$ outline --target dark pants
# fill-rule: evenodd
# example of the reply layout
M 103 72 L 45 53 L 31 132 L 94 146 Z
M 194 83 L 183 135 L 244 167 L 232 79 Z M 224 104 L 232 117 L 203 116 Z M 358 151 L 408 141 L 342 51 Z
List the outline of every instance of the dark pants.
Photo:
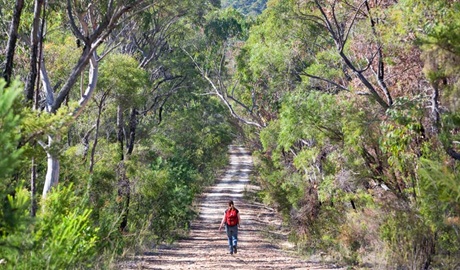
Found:
M 229 249 L 230 253 L 233 253 L 233 247 L 235 247 L 237 246 L 238 236 L 238 227 L 237 225 L 233 226 L 230 226 L 226 225 L 226 231 L 228 239 Z

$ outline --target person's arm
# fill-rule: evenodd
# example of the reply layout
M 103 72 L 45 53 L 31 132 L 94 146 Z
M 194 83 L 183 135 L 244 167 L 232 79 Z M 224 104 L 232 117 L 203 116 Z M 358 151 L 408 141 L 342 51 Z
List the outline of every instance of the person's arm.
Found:
M 221 223 L 219 227 L 219 231 L 220 231 L 225 223 L 225 218 L 226 214 L 224 212 L 224 215 L 222 219 Z
M 240 227 L 240 216 L 239 211 L 237 215 L 238 219 L 238 227 Z

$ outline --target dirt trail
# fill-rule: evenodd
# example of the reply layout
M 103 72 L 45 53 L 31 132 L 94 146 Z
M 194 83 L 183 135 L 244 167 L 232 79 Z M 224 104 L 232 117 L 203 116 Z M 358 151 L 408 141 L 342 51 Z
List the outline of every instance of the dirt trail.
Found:
M 245 192 L 254 190 L 258 188 L 250 184 L 249 176 L 252 169 L 252 161 L 250 153 L 242 147 L 236 146 L 230 146 L 230 164 L 218 182 L 205 193 L 199 203 L 199 217 L 192 223 L 190 232 L 187 238 L 179 241 L 172 246 L 162 247 L 140 256 L 136 257 L 135 261 L 125 264 L 122 269 L 314 269 L 318 270 L 339 269 L 332 266 L 326 266 L 303 259 L 288 251 L 288 246 L 281 243 L 285 237 L 280 233 L 274 231 L 270 232 L 269 228 L 279 229 L 281 223 L 273 211 L 262 204 L 248 201 L 244 197 Z M 230 198 L 235 202 L 235 206 L 240 210 L 241 222 L 238 239 L 238 255 L 229 255 L 226 236 L 223 229 L 220 233 L 218 229 L 227 202 Z M 277 238 L 276 244 L 267 238 Z

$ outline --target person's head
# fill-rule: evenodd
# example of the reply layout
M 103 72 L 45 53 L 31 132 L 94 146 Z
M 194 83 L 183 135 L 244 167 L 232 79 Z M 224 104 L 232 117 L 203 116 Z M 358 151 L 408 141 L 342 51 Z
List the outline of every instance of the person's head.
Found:
M 234 202 L 231 200 L 228 201 L 228 206 L 229 208 L 233 208 L 234 206 Z

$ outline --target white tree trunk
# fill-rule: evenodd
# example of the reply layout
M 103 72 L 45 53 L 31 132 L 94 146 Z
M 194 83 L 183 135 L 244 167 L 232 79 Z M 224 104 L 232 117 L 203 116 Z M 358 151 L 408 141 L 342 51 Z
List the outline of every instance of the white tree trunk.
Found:
M 60 165 L 58 157 L 55 156 L 55 154 L 51 153 L 48 150 L 47 155 L 47 170 L 44 187 L 42 196 L 45 198 L 47 194 L 51 189 L 53 187 L 57 184 L 59 179 Z M 48 137 L 49 143 L 48 141 L 48 146 L 52 146 L 53 140 L 51 136 Z
M 85 41 L 85 48 L 80 57 L 60 91 L 55 94 L 46 71 L 45 65 L 42 54 L 40 70 L 42 74 L 41 78 L 46 94 L 46 108 L 49 113 L 55 113 L 60 107 L 79 77 L 89 62 L 90 67 L 89 72 L 88 84 L 85 93 L 80 97 L 79 105 L 72 114 L 75 119 L 79 116 L 91 98 L 96 86 L 98 75 L 98 58 L 96 54 L 96 49 L 103 43 L 105 38 L 118 26 L 120 18 L 122 18 L 124 14 L 137 12 L 136 8 L 143 4 L 145 0 L 126 1 L 130 4 L 125 4 L 123 0 L 119 2 L 109 1 L 109 8 L 105 14 L 99 10 L 95 10 L 90 3 L 87 10 L 73 10 L 72 1 L 67 2 L 67 8 L 70 25 L 74 34 L 79 39 Z M 53 139 L 59 140 L 59 138 L 48 137 L 48 144 L 40 143 L 44 148 L 47 154 L 48 165 L 43 193 L 43 197 L 59 182 L 59 163 L 58 154 L 51 150 L 54 143 Z M 74 19 L 78 18 L 79 25 L 78 27 Z M 87 18 L 91 19 L 88 22 Z M 95 1 L 88 1 L 91 3 Z
M 46 195 L 51 189 L 54 186 L 59 182 L 59 178 L 60 166 L 58 155 L 54 153 L 50 152 L 50 150 L 55 142 L 51 136 L 48 137 L 48 145 L 44 148 L 47 152 L 47 164 L 48 162 L 47 170 L 43 192 L 43 199 Z M 73 113 L 73 117 L 77 118 L 87 104 L 89 99 L 91 98 L 97 83 L 98 75 L 98 67 L 97 56 L 94 51 L 90 60 L 89 80 L 87 88 L 84 94 L 79 101 L 79 105 Z M 47 93 L 47 103 L 51 105 L 54 101 L 53 95 L 47 74 L 45 67 L 45 65 L 42 65 L 42 77 L 44 81 L 44 86 Z M 48 106 L 48 111 L 51 112 L 50 107 L 52 106 Z M 60 140 L 57 137 L 56 140 Z

